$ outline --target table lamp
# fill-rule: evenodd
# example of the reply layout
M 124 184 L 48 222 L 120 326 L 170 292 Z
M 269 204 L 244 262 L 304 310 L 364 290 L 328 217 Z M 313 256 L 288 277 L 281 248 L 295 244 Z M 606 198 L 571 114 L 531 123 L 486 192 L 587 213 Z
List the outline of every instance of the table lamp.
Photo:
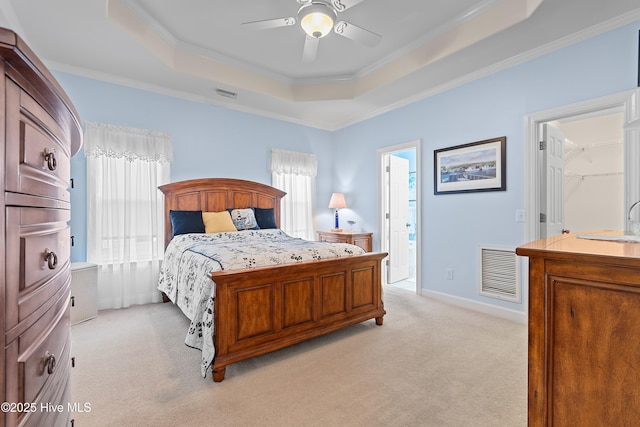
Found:
M 328 207 L 335 209 L 335 227 L 332 231 L 336 232 L 343 231 L 339 227 L 339 217 L 338 210 L 341 208 L 348 208 L 344 196 L 344 194 L 340 193 L 333 193 L 330 200 Z

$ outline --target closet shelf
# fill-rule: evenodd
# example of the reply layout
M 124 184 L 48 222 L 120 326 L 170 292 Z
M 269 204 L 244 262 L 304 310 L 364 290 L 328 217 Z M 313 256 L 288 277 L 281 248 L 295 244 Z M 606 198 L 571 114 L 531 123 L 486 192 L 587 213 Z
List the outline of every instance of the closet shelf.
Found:
M 573 178 L 578 178 L 582 180 L 585 178 L 596 177 L 617 176 L 622 176 L 624 172 L 618 172 L 600 173 L 580 174 L 572 172 L 566 172 L 564 177 Z
M 587 152 L 587 150 L 609 146 L 622 145 L 624 141 L 620 140 L 605 141 L 589 144 L 579 146 L 573 142 L 567 139 L 567 147 L 565 151 L 565 162 L 571 161 L 579 155 Z M 591 161 L 590 154 L 588 153 L 586 154 L 589 155 L 589 161 Z

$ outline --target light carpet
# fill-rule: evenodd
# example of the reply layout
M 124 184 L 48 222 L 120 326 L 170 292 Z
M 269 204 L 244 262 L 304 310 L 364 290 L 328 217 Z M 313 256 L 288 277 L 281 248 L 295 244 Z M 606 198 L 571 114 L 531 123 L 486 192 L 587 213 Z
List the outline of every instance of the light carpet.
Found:
M 184 342 L 189 322 L 177 307 L 171 304 L 153 304 L 100 312 L 98 318 L 72 326 L 73 355 L 77 365 L 72 370 L 72 402 L 90 405 L 90 411 L 72 414 L 76 426 L 460 426 L 526 426 L 527 376 L 527 329 L 525 325 L 467 310 L 390 287 L 385 287 L 385 308 L 387 312 L 382 326 L 376 326 L 373 320 L 262 356 L 228 366 L 224 382 L 213 383 L 210 371 L 205 379 L 200 376 L 200 351 L 185 346 Z

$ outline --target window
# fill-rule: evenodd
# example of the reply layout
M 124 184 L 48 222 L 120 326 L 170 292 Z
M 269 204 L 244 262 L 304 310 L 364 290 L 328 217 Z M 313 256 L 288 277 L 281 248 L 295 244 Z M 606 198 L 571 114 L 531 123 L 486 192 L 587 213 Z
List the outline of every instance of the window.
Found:
M 170 137 L 165 133 L 87 122 L 85 132 L 85 154 L 87 158 L 87 261 L 99 265 L 99 308 L 119 308 L 134 304 L 153 302 L 159 298 L 156 286 L 160 263 L 164 250 L 164 232 L 163 197 L 157 186 L 169 182 L 172 153 Z
M 281 229 L 291 236 L 315 241 L 315 230 L 313 213 L 315 209 L 316 192 L 315 179 L 317 172 L 317 162 L 315 154 L 311 154 L 272 149 L 271 157 L 272 185 L 288 194 L 282 199 L 281 212 Z

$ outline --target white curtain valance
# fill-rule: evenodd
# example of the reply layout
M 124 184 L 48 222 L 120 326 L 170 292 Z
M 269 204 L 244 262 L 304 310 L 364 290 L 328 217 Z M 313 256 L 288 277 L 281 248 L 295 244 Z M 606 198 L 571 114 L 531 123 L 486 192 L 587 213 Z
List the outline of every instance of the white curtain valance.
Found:
M 173 158 L 171 139 L 168 133 L 163 132 L 117 126 L 85 121 L 84 150 L 86 156 L 99 157 L 125 158 L 130 161 L 139 160 L 154 162 L 171 162 Z
M 314 177 L 317 175 L 317 159 L 315 154 L 310 154 L 284 150 L 272 149 L 271 156 L 271 172 L 273 173 L 298 175 Z

